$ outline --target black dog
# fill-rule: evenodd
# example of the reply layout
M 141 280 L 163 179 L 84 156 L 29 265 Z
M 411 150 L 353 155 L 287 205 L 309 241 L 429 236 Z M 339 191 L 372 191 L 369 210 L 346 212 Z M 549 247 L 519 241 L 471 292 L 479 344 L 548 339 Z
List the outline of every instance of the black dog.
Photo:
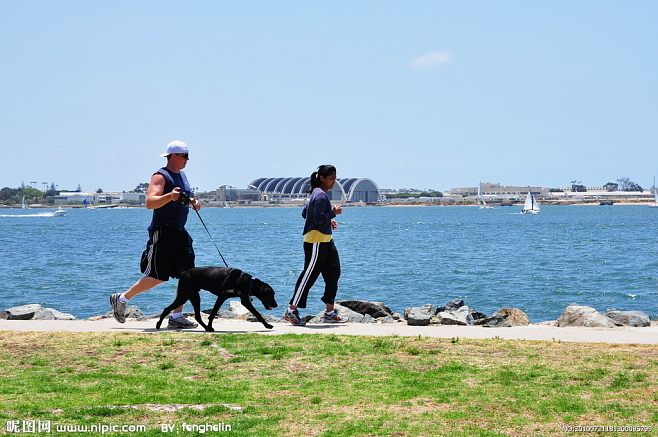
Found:
M 275 292 L 271 286 L 238 269 L 217 267 L 194 267 L 183 272 L 178 282 L 176 298 L 162 313 L 155 327 L 159 330 L 163 320 L 171 310 L 183 304 L 189 300 L 193 306 L 196 320 L 206 331 L 213 332 L 212 323 L 220 307 L 228 298 L 239 297 L 242 304 L 268 329 L 273 328 L 254 307 L 249 296 L 257 297 L 267 310 L 278 307 L 274 296 Z M 202 288 L 218 296 L 215 304 L 209 316 L 208 326 L 203 322 L 200 316 L 200 296 L 199 292 Z

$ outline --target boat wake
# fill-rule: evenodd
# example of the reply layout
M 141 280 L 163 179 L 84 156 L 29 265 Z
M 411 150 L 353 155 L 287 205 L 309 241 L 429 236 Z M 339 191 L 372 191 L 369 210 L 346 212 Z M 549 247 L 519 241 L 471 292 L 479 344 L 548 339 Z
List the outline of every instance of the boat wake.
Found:
M 17 218 L 36 217 L 55 217 L 55 214 L 52 212 L 46 212 L 46 213 L 24 214 L 0 214 L 0 218 L 7 217 Z

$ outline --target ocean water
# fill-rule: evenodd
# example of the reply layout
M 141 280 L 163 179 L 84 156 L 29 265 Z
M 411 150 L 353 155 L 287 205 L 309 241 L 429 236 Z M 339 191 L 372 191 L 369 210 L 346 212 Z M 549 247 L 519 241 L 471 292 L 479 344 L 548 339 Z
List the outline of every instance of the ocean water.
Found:
M 534 322 L 558 318 L 565 307 L 574 302 L 604 311 L 610 308 L 645 311 L 655 319 L 658 315 L 658 209 L 644 206 L 545 206 L 539 216 L 520 215 L 517 207 L 500 207 L 486 211 L 471 207 L 346 207 L 334 235 L 341 259 L 342 271 L 337 300 L 357 299 L 381 301 L 400 313 L 407 307 L 431 303 L 442 305 L 455 298 L 464 299 L 471 308 L 488 314 L 506 306 L 520 307 Z M 0 215 L 0 258 L 5 263 L 0 279 L 1 309 L 25 303 L 40 303 L 83 318 L 109 311 L 109 293 L 125 290 L 140 277 L 139 260 L 146 241 L 151 212 L 145 209 L 69 210 L 65 217 L 39 216 L 44 210 L 1 210 Z M 229 265 L 243 269 L 274 286 L 280 307 L 273 312 L 277 317 L 289 300 L 303 263 L 301 232 L 303 225 L 299 208 L 207 208 L 199 211 Z M 198 265 L 223 265 L 220 257 L 194 212 L 190 212 L 187 228 L 194 239 Z M 175 279 L 135 298 L 132 302 L 148 314 L 158 312 L 174 299 Z M 320 277 L 309 297 L 308 313 L 321 310 L 322 281 Z M 210 308 L 215 298 L 206 292 L 202 297 L 202 308 Z

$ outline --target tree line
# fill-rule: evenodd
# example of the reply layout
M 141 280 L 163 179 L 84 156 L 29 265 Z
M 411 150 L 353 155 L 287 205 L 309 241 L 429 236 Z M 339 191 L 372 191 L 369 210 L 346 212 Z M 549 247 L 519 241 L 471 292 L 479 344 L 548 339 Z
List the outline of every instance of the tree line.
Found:
M 0 203 L 7 205 L 18 204 L 22 202 L 23 197 L 25 197 L 27 203 L 54 203 L 54 196 L 60 193 L 53 182 L 48 190 L 44 191 L 28 186 L 26 186 L 23 182 L 20 187 L 16 188 L 5 187 L 0 190 Z
M 47 190 L 43 191 L 21 183 L 21 187 L 15 188 L 5 187 L 0 189 L 0 204 L 7 205 L 12 205 L 21 204 L 24 196 L 28 204 L 54 204 L 54 197 L 63 191 L 72 192 L 81 192 L 82 190 L 79 184 L 75 190 L 59 190 L 53 181 Z M 144 193 L 148 187 L 148 183 L 139 183 L 132 192 Z M 95 192 L 100 194 L 104 192 L 102 188 L 98 188 Z
M 626 177 L 622 177 L 624 178 L 617 179 L 616 182 L 607 182 L 603 187 L 606 191 L 611 192 L 617 191 L 632 192 L 640 192 L 644 191 L 643 187 Z M 587 188 L 578 180 L 572 180 L 571 183 L 571 187 L 573 192 L 586 192 Z

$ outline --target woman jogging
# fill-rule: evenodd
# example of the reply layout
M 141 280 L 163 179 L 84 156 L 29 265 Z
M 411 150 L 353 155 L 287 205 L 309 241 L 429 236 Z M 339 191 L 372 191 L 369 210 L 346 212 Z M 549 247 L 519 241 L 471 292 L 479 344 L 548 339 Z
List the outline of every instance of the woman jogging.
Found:
M 295 326 L 303 326 L 306 322 L 300 318 L 298 308 L 306 308 L 307 298 L 310 289 L 321 273 L 325 283 L 325 291 L 321 299 L 326 305 L 326 310 L 324 316 L 324 322 L 331 323 L 343 323 L 347 320 L 340 317 L 333 306 L 338 287 L 338 280 L 340 276 L 340 262 L 338 253 L 332 237 L 332 230 L 337 228 L 337 224 L 334 218 L 343 212 L 340 206 L 332 207 L 328 193 L 332 190 L 336 180 L 336 168 L 331 165 L 321 165 L 316 172 L 312 173 L 310 178 L 311 190 L 309 199 L 302 212 L 302 216 L 305 220 L 303 245 L 305 257 L 304 268 L 297 281 L 295 291 L 283 318 Z

